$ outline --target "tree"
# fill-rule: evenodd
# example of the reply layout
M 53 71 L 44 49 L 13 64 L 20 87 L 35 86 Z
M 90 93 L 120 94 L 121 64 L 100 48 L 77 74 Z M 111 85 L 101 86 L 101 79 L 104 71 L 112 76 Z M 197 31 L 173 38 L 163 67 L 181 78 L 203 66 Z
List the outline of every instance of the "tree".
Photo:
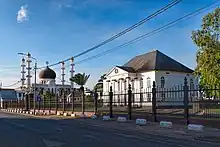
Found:
M 195 70 L 195 74 L 200 77 L 200 85 L 203 86 L 213 87 L 218 84 L 220 83 L 220 32 L 220 8 L 216 8 L 212 13 L 210 13 L 203 17 L 202 24 L 200 29 L 192 32 L 192 38 L 193 42 L 197 45 L 198 49 L 197 53 L 197 57 L 196 62 L 197 60 L 197 66 Z
M 77 73 L 75 76 L 70 78 L 70 81 L 76 83 L 76 84 L 81 86 L 82 87 L 85 85 L 88 80 L 90 76 L 91 75 L 85 75 L 85 73 L 81 74 L 82 73 Z
M 106 77 L 106 74 L 103 74 L 98 81 L 98 82 L 94 87 L 94 91 L 96 88 L 98 92 L 103 92 L 103 81 Z
M 43 100 L 44 106 L 46 108 L 50 108 L 52 103 L 54 102 L 55 98 L 55 94 L 49 91 L 43 91 L 45 92 L 41 93 L 41 96 Z
M 84 113 L 85 107 L 84 109 L 85 103 L 85 99 L 84 90 L 84 86 L 88 80 L 90 76 L 91 75 L 85 75 L 85 73 L 81 74 L 82 73 L 79 73 L 77 74 L 73 77 L 70 78 L 70 81 L 76 83 L 76 84 L 81 86 L 80 89 L 82 93 L 82 114 L 84 114 Z

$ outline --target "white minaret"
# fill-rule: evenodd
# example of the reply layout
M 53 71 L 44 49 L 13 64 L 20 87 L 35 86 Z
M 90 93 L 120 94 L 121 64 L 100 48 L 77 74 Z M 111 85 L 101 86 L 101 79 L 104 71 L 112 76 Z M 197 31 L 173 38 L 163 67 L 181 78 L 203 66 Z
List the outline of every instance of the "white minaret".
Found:
M 65 65 L 64 67 L 65 63 L 63 62 L 61 62 L 61 82 L 64 89 L 65 78 L 64 80 L 65 72 Z
M 70 61 L 71 62 L 70 66 L 71 70 L 70 69 L 71 77 L 70 78 L 74 76 L 74 58 L 72 57 Z M 74 84 L 71 80 L 71 88 L 73 89 L 74 88 Z
M 26 59 L 22 58 L 21 63 L 21 89 L 23 89 L 25 84 L 25 79 L 26 81 L 25 76 L 25 72 L 26 74 L 25 68 L 26 64 L 25 66 L 25 60 Z
M 26 67 L 27 71 L 27 77 L 26 75 L 27 79 L 27 86 L 28 92 L 29 92 L 31 84 L 31 76 L 32 78 L 31 73 L 31 68 L 32 70 L 30 63 L 31 65 L 32 60 L 31 62 L 31 55 L 32 54 L 28 53 L 26 63 L 27 61 L 27 69 Z

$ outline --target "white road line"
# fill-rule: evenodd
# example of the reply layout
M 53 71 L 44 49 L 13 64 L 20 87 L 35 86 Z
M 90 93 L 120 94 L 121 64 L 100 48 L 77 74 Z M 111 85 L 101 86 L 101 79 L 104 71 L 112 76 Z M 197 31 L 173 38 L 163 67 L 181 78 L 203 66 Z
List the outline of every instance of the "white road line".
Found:
M 98 125 L 96 124 L 91 126 L 98 127 L 104 127 L 102 125 Z
M 98 139 L 98 138 L 92 135 L 84 135 L 84 137 L 88 138 L 97 139 Z
M 162 144 L 171 145 L 169 146 L 173 145 L 172 146 L 182 147 L 186 147 L 188 146 L 178 144 L 174 144 L 171 142 L 162 141 L 158 140 L 153 140 L 153 137 L 152 140 L 149 140 L 145 138 L 133 135 L 123 134 L 116 133 L 116 135 L 128 138 L 137 139 L 139 139 L 149 141 L 158 143 Z

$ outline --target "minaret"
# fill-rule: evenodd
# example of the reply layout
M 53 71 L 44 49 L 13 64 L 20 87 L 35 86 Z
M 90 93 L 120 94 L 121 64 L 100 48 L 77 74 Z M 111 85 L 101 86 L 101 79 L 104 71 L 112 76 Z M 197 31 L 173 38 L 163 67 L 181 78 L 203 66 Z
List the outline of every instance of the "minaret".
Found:
M 23 89 L 25 84 L 25 79 L 26 81 L 25 76 L 25 72 L 26 74 L 25 68 L 26 64 L 25 66 L 25 60 L 26 59 L 22 58 L 21 63 L 21 89 Z
M 72 57 L 70 61 L 71 62 L 70 67 L 71 69 L 70 71 L 71 75 L 70 73 L 71 77 L 70 78 L 74 76 L 74 58 Z M 73 89 L 74 88 L 74 84 L 71 80 L 71 88 Z
M 62 88 L 64 88 L 65 78 L 64 80 L 65 72 L 65 65 L 64 67 L 65 63 L 63 62 L 61 62 L 61 78 Z
M 28 53 L 26 63 L 27 61 L 27 69 L 26 67 L 27 71 L 27 77 L 26 75 L 27 79 L 27 86 L 28 92 L 30 92 L 31 80 L 31 76 L 32 78 L 31 73 L 31 68 L 32 70 L 30 63 L 31 65 L 32 60 L 31 62 L 31 55 L 32 54 Z

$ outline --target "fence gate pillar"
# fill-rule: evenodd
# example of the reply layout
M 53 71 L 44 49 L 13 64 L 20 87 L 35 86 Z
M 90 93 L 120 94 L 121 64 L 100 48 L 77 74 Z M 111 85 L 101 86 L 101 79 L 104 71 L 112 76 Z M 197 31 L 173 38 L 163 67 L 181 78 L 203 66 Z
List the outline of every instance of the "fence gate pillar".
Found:
M 153 82 L 152 95 L 152 116 L 153 122 L 157 122 L 157 117 L 156 114 L 157 116 L 156 108 L 157 110 L 156 105 L 156 84 L 154 80 Z
M 109 104 L 110 118 L 113 118 L 112 108 L 113 98 L 112 86 L 110 86 L 109 99 L 109 103 L 111 104 Z
M 129 83 L 128 92 L 128 116 L 129 120 L 133 119 L 131 118 L 132 112 L 132 93 L 131 86 Z
M 188 90 L 187 79 L 185 76 L 183 89 L 184 91 L 184 116 L 186 123 L 187 126 L 189 123 L 189 110 L 188 103 L 189 105 L 188 94 Z

